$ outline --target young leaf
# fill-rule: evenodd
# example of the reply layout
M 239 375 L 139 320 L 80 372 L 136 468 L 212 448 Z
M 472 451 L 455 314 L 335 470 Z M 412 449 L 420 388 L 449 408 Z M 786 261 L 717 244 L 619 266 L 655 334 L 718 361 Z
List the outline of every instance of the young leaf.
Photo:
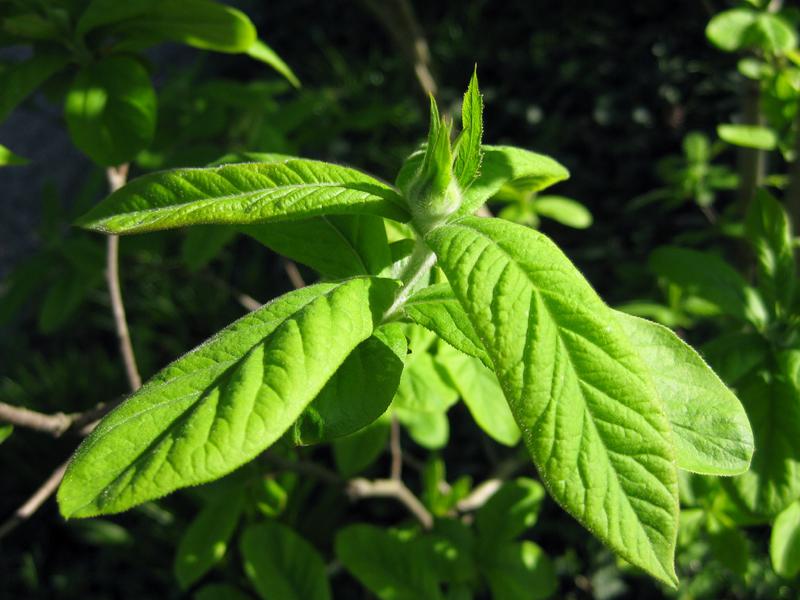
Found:
M 462 103 L 462 131 L 457 140 L 453 168 L 454 173 L 462 189 L 467 189 L 479 172 L 482 157 L 481 144 L 483 129 L 483 101 L 478 87 L 477 72 L 474 71 Z
M 672 427 L 674 446 L 678 467 L 692 472 L 714 475 L 734 475 L 746 472 L 753 454 L 753 434 L 744 409 L 739 401 L 696 352 L 667 328 L 652 322 L 616 311 L 615 316 L 638 352 L 640 358 L 649 369 L 659 397 Z
M 402 206 L 402 200 L 392 187 L 354 169 L 312 160 L 292 159 L 283 162 L 234 164 L 202 169 L 180 169 L 150 174 L 136 179 L 110 196 L 78 221 L 78 225 L 107 233 L 131 233 L 210 223 L 245 224 L 306 218 L 318 215 L 343 214 L 372 214 L 405 221 L 410 217 Z
M 360 582 L 382 600 L 443 600 L 434 569 L 426 553 L 420 551 L 420 543 L 416 540 L 402 539 L 397 533 L 369 525 L 351 525 L 339 531 L 336 536 L 335 549 L 337 558 Z
M 266 600 L 330 600 L 331 592 L 322 558 L 313 546 L 287 526 L 274 521 L 267 521 L 250 527 L 241 535 L 241 551 L 244 561 L 244 569 L 260 596 Z
M 0 444 L 10 437 L 14 430 L 13 425 L 7 424 L 2 424 L 0 427 Z
M 486 576 L 493 598 L 507 600 L 542 600 L 553 595 L 557 589 L 557 582 L 555 570 L 550 560 L 538 545 L 530 541 L 524 541 L 520 543 L 507 544 L 499 548 L 494 554 L 483 557 L 479 566 Z
M 732 52 L 742 49 L 746 45 L 748 32 L 758 16 L 755 11 L 743 8 L 724 11 L 715 15 L 706 26 L 706 37 L 717 47 L 725 51 Z
M 370 215 L 325 215 L 306 219 L 242 226 L 242 231 L 276 252 L 314 269 L 327 279 L 340 279 L 357 275 L 378 275 L 393 263 L 383 219 Z
M 208 503 L 194 519 L 184 533 L 179 543 L 174 565 L 175 575 L 181 588 L 187 589 L 206 574 L 214 565 L 222 559 L 244 508 L 244 488 L 240 487 L 231 490 Z
M 27 164 L 31 161 L 16 154 L 6 147 L 0 144 L 0 167 L 11 166 L 19 166 Z
M 485 346 L 527 446 L 552 496 L 569 512 L 621 556 L 671 585 L 676 583 L 673 562 L 678 514 L 677 479 L 668 426 L 644 365 L 640 362 L 611 312 L 552 241 L 529 228 L 494 219 L 466 217 L 455 223 L 436 228 L 426 238 Z
M 299 80 L 291 69 L 280 57 L 275 51 L 262 41 L 257 39 L 250 47 L 247 51 L 248 56 L 267 64 L 284 77 L 290 84 L 296 88 L 300 88 L 301 85 Z
M 508 446 L 515 446 L 519 441 L 521 434 L 511 413 L 495 374 L 478 359 L 460 352 L 446 344 L 440 344 L 437 359 L 445 368 L 476 423 L 492 438 L 499 443 Z
M 23 101 L 50 77 L 67 65 L 69 57 L 58 55 L 37 55 L 27 61 L 21 62 L 0 71 L 0 123 L 4 121 L 15 107 Z
M 786 311 L 790 310 L 796 281 L 793 238 L 788 217 L 780 203 L 766 191 L 760 189 L 749 206 L 745 221 L 745 231 L 747 239 L 753 246 L 758 260 L 759 286 L 766 297 L 776 303 Z
M 741 387 L 740 396 L 748 415 L 754 434 L 755 450 L 749 471 L 730 480 L 725 481 L 734 497 L 748 510 L 759 515 L 775 516 L 800 496 L 800 449 L 797 442 L 800 437 L 800 387 L 796 378 L 784 372 L 791 360 L 800 361 L 800 351 L 789 351 L 781 355 L 782 368 L 769 377 L 763 373 L 757 374 Z
M 730 144 L 743 147 L 765 150 L 774 150 L 777 144 L 777 136 L 771 129 L 761 126 L 733 124 L 721 124 L 717 126 L 717 133 L 722 140 Z
M 537 192 L 569 177 L 568 170 L 551 158 L 544 155 L 509 146 L 482 146 L 483 154 L 479 176 L 464 193 L 464 199 L 458 215 L 470 215 L 505 186 L 510 186 L 517 192 Z
M 458 393 L 450 384 L 449 376 L 443 365 L 429 353 L 424 352 L 410 360 L 402 375 L 395 399 L 395 405 L 405 409 L 430 413 L 437 413 L 446 412 L 458 399 Z
M 137 61 L 127 56 L 113 55 L 83 67 L 78 73 L 65 98 L 65 115 L 69 131 L 75 145 L 99 165 L 106 166 L 118 165 L 130 160 L 150 143 L 155 132 L 156 118 L 156 96 L 146 69 Z
M 416 323 L 435 333 L 455 348 L 471 356 L 479 358 L 487 367 L 492 368 L 491 361 L 485 351 L 482 343 L 463 308 L 452 292 L 448 283 L 441 283 L 424 288 L 410 297 L 403 307 L 405 314 Z
M 396 323 L 377 329 L 373 335 L 362 343 L 350 354 L 293 426 L 294 443 L 300 445 L 314 444 L 351 434 L 368 425 L 384 414 L 397 391 L 403 369 L 406 352 L 406 341 L 400 325 Z
M 695 295 L 717 307 L 723 313 L 757 325 L 763 325 L 767 319 L 766 309 L 756 290 L 749 286 L 740 274 L 722 259 L 713 254 L 678 247 L 664 246 L 655 250 L 650 257 L 650 267 L 658 275 L 683 288 L 686 292 Z
M 800 573 L 800 500 L 796 500 L 777 516 L 772 528 L 770 543 L 770 555 L 773 568 L 779 575 L 787 579 L 792 579 Z
M 143 3 L 151 5 L 132 18 L 119 21 L 113 29 L 113 33 L 120 38 L 134 38 L 141 36 L 155 43 L 167 40 L 182 43 L 201 49 L 229 53 L 246 53 L 257 40 L 255 28 L 249 18 L 242 12 L 231 7 L 208 0 L 161 0 L 154 3 Z
M 487 553 L 492 553 L 499 545 L 513 541 L 518 536 L 535 524 L 545 495 L 543 487 L 533 479 L 521 477 L 511 481 L 505 482 L 475 514 L 475 523 L 480 543 Z
M 587 208 L 574 200 L 560 196 L 540 196 L 535 199 L 534 204 L 534 208 L 537 214 L 554 220 L 564 225 L 578 229 L 584 229 L 590 227 L 593 221 L 592 216 Z
M 447 445 L 449 438 L 449 422 L 446 412 L 427 412 L 396 406 L 393 410 L 399 421 L 406 428 L 411 439 L 420 446 L 431 451 L 440 450 Z
M 79 448 L 70 463 L 58 493 L 59 506 L 65 517 L 82 517 L 122 511 L 141 502 L 164 495 L 178 488 L 215 480 L 256 456 L 280 437 L 300 415 L 353 349 L 370 334 L 395 295 L 396 283 L 389 280 L 355 278 L 341 283 L 316 285 L 291 292 L 242 318 L 163 370 L 122 405 L 106 417 Z

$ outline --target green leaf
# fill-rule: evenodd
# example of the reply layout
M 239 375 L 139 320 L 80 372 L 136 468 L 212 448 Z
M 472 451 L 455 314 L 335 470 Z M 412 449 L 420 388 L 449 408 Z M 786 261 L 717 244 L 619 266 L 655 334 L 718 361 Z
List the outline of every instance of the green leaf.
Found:
M 761 13 L 747 32 L 747 37 L 750 44 L 758 47 L 771 54 L 781 54 L 794 50 L 797 46 L 798 40 L 792 24 L 778 14 Z
M 786 372 L 793 362 L 800 362 L 800 350 L 782 353 L 780 358 L 781 368 L 770 376 L 760 372 L 743 385 L 739 394 L 747 412 L 754 433 L 755 451 L 749 471 L 725 482 L 733 496 L 748 510 L 761 516 L 775 516 L 800 496 L 800 449 L 797 442 L 800 437 L 800 387 L 797 380 Z
M 351 434 L 373 422 L 386 412 L 398 388 L 403 370 L 406 351 L 406 341 L 400 325 L 395 323 L 380 328 L 369 338 L 363 342 L 350 354 L 293 426 L 294 443 L 298 445 L 314 444 Z
M 243 231 L 274 251 L 280 254 L 314 269 L 328 279 L 339 279 L 356 275 L 380 275 L 392 262 L 391 252 L 387 239 L 383 219 L 369 215 L 329 215 L 307 219 L 243 226 Z
M 113 28 L 113 34 L 121 39 L 143 37 L 155 43 L 168 40 L 181 43 L 201 49 L 227 53 L 247 53 L 257 40 L 256 30 L 249 18 L 239 10 L 219 3 L 206 0 L 159 0 L 148 7 L 132 18 L 121 21 Z
M 261 40 L 257 39 L 250 47 L 247 51 L 248 56 L 268 65 L 285 78 L 290 84 L 296 88 L 300 88 L 301 85 L 299 80 L 291 69 L 280 57 L 274 50 Z
M 206 574 L 210 569 L 224 557 L 229 542 L 244 508 L 244 489 L 240 487 L 219 496 L 207 504 L 189 525 L 179 542 L 174 565 L 174 573 L 182 589 L 187 589 Z
M 796 280 L 792 230 L 788 216 L 779 202 L 765 190 L 759 190 L 749 205 L 745 221 L 745 235 L 754 248 L 758 260 L 759 286 L 766 298 L 778 304 L 783 310 L 790 311 Z
M 516 194 L 523 192 L 537 192 L 569 177 L 567 169 L 548 156 L 509 146 L 487 146 L 482 146 L 483 156 L 479 176 L 464 193 L 464 201 L 457 215 L 470 215 L 488 200 L 506 187 L 513 189 Z
M 727 124 L 721 124 L 717 126 L 717 134 L 724 141 L 733 145 L 764 150 L 772 150 L 776 148 L 778 140 L 777 136 L 774 131 L 767 127 L 751 125 Z
M 757 292 L 749 286 L 740 274 L 727 263 L 716 255 L 678 247 L 665 246 L 655 249 L 650 258 L 650 267 L 658 275 L 677 285 L 688 293 L 707 301 L 726 314 L 759 326 L 764 324 L 767 319 L 766 309 Z
M 7 424 L 0 424 L 0 444 L 1 444 L 10 437 L 14 430 L 13 425 Z
M 28 164 L 30 161 L 26 158 L 17 155 L 9 149 L 1 144 L 0 145 L 0 167 L 9 166 L 19 166 Z
M 800 573 L 800 500 L 794 502 L 777 516 L 773 525 L 770 540 L 770 555 L 773 568 L 777 574 L 787 579 L 792 579 Z
M 488 367 L 492 368 L 491 361 L 483 347 L 482 343 L 459 301 L 455 298 L 448 283 L 441 283 L 424 288 L 410 297 L 403 307 L 405 314 L 416 323 L 435 333 L 444 340 L 457 349 L 465 353 L 478 358 Z
M 411 358 L 402 375 L 395 399 L 395 405 L 410 410 L 432 413 L 439 413 L 446 412 L 458 399 L 458 392 L 453 387 L 446 369 L 437 359 L 427 352 L 423 352 L 416 356 Z
M 678 467 L 692 472 L 714 475 L 737 475 L 748 469 L 753 453 L 753 435 L 744 409 L 739 401 L 698 354 L 667 328 L 647 320 L 617 312 L 616 317 L 644 363 L 648 367 L 662 405 L 670 422 Z
M 116 0 L 91 0 L 79 18 L 75 28 L 78 35 L 83 36 L 90 31 L 102 26 L 117 23 L 131 19 L 153 10 L 160 0 L 127 0 L 123 3 Z
M 514 447 L 519 441 L 521 434 L 511 413 L 495 374 L 476 358 L 467 355 L 447 345 L 440 344 L 437 358 L 448 372 L 455 386 L 477 424 L 491 437 L 500 444 Z
M 520 477 L 514 480 L 505 482 L 475 514 L 475 524 L 481 546 L 490 554 L 496 550 L 498 546 L 512 541 L 535 524 L 545 496 L 543 487 L 536 480 Z
M 214 480 L 252 459 L 284 434 L 355 347 L 372 334 L 373 328 L 393 299 L 397 283 L 388 280 L 357 278 L 334 284 L 320 284 L 292 292 L 247 315 L 160 372 L 116 410 L 109 414 L 80 446 L 68 468 L 57 496 L 63 516 L 80 517 L 117 512 L 183 487 Z
M 266 600 L 330 600 L 331 594 L 323 560 L 314 547 L 291 529 L 284 525 L 274 521 L 268 521 L 249 527 L 242 536 L 240 545 L 243 558 L 245 571 L 260 596 Z
M 390 431 L 390 423 L 388 419 L 379 418 L 370 425 L 350 435 L 334 440 L 333 445 L 334 460 L 338 471 L 345 477 L 352 477 L 361 472 L 373 463 L 387 447 Z
M 64 55 L 37 55 L 28 60 L 15 64 L 5 69 L 0 72 L 0 122 L 4 121 L 15 107 L 23 101 L 50 77 L 67 65 L 68 57 Z
M 426 238 L 486 348 L 526 444 L 551 494 L 563 507 L 624 558 L 673 586 L 676 582 L 673 561 L 678 515 L 677 480 L 669 428 L 646 370 L 608 308 L 558 248 L 542 234 L 525 227 L 499 220 L 468 217 L 433 230 Z
M 411 439 L 420 446 L 431 451 L 440 450 L 447 445 L 449 438 L 449 421 L 445 412 L 427 412 L 411 409 L 407 409 L 399 406 L 394 408 L 394 413 L 402 425 L 406 428 Z
M 499 193 L 505 187 L 515 194 L 537 192 L 569 177 L 568 170 L 551 158 L 546 156 L 515 147 L 481 145 L 482 157 L 479 175 L 463 193 L 461 207 L 453 217 L 468 215 L 473 213 L 488 200 Z M 408 193 L 415 174 L 419 168 L 423 157 L 423 151 L 417 151 L 407 158 L 397 176 L 396 186 Z
M 145 68 L 137 61 L 126 56 L 117 55 L 105 58 L 84 67 L 79 71 L 65 98 L 65 115 L 69 131 L 75 145 L 97 163 L 103 166 L 115 166 L 131 160 L 140 151 L 148 146 L 154 135 L 156 123 L 156 96 Z
M 335 551 L 338 559 L 361 583 L 382 600 L 442 600 L 442 596 L 432 564 L 428 559 L 427 553 L 419 551 L 419 543 L 415 540 L 402 539 L 397 533 L 369 525 L 358 525 L 347 526 L 336 534 Z
M 747 42 L 747 34 L 757 17 L 757 12 L 747 9 L 732 9 L 717 14 L 711 19 L 706 28 L 706 37 L 717 47 L 725 51 L 732 52 L 744 48 Z
M 202 587 L 192 596 L 193 600 L 252 600 L 251 596 L 241 591 L 240 589 L 228 584 L 218 584 L 210 584 Z
M 403 221 L 409 218 L 401 205 L 402 201 L 392 187 L 354 169 L 312 160 L 291 159 L 278 163 L 257 163 L 233 164 L 201 169 L 179 169 L 146 175 L 135 180 L 111 195 L 78 221 L 78 225 L 107 233 L 131 233 L 201 224 L 249 224 L 299 219 L 320 215 L 357 213 L 378 215 Z
M 554 567 L 549 559 L 539 546 L 529 540 L 518 543 L 504 545 L 492 554 L 482 557 L 480 567 L 487 579 L 493 598 L 507 600 L 541 600 L 554 594 L 557 589 L 557 581 Z
M 483 101 L 479 90 L 476 69 L 473 74 L 463 100 L 462 107 L 462 131 L 456 143 L 453 171 L 462 189 L 467 189 L 479 172 L 482 157 L 481 144 L 483 129 Z
M 591 213 L 583 205 L 576 201 L 562 196 L 538 196 L 534 202 L 534 208 L 537 214 L 554 220 L 564 225 L 578 229 L 584 229 L 590 227 L 593 221 Z

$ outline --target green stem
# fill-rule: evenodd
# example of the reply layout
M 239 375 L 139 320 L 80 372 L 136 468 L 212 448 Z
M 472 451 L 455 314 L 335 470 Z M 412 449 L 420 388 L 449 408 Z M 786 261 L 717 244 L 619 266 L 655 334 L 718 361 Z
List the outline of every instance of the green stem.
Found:
M 436 261 L 436 255 L 422 242 L 417 239 L 417 244 L 409 260 L 400 277 L 403 284 L 394 301 L 387 311 L 384 313 L 383 322 L 391 321 L 401 309 L 411 294 L 416 290 L 421 279 L 430 272 Z

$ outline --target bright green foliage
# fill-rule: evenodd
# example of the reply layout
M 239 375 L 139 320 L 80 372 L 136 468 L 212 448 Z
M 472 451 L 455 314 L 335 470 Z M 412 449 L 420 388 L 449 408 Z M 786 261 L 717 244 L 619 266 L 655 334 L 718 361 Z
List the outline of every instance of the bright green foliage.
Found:
M 749 207 L 745 222 L 745 229 L 747 238 L 753 247 L 758 261 L 759 286 L 763 291 L 766 299 L 772 303 L 772 311 L 779 313 L 790 312 L 796 284 L 793 238 L 789 220 L 780 203 L 765 190 L 760 190 Z
M 185 590 L 198 580 L 225 555 L 229 541 L 240 518 L 244 505 L 244 488 L 238 487 L 227 490 L 227 494 L 220 494 L 205 506 L 188 527 L 180 541 L 174 565 L 175 574 L 179 584 Z
M 64 516 L 89 516 L 101 513 L 117 512 L 182 487 L 216 479 L 256 456 L 284 433 L 300 415 L 348 355 L 362 341 L 367 338 L 390 301 L 394 287 L 390 281 L 358 278 L 335 284 L 320 284 L 291 293 L 234 323 L 206 343 L 166 368 L 101 423 L 77 450 L 59 490 L 59 502 Z M 117 451 L 121 444 L 127 451 Z
M 747 49 L 758 48 L 771 53 L 787 52 L 797 47 L 797 36 L 792 27 L 782 16 L 765 12 L 761 13 L 754 10 L 742 8 L 722 12 L 714 16 L 709 23 L 706 32 L 708 39 L 720 49 L 731 52 Z
M 99 164 L 105 166 L 117 165 L 128 161 L 149 144 L 155 132 L 156 116 L 156 97 L 147 72 L 139 62 L 126 56 L 112 56 L 91 64 L 80 70 L 67 94 L 65 102 L 65 114 L 69 130 L 75 145 Z
M 590 212 L 581 204 L 571 199 L 560 196 L 541 196 L 536 199 L 534 205 L 537 214 L 554 220 L 565 225 L 578 229 L 582 229 L 590 227 L 593 220 Z
M 205 169 L 183 169 L 152 174 L 140 177 L 110 196 L 77 223 L 82 226 L 109 233 L 131 233 L 208 223 L 246 224 L 295 219 L 324 214 L 366 213 L 403 220 L 408 218 L 401 204 L 402 200 L 390 187 L 369 176 L 350 168 L 305 159 L 291 159 L 283 162 L 238 164 Z
M 453 171 L 462 190 L 468 188 L 479 172 L 482 156 L 481 145 L 483 130 L 483 104 L 482 97 L 478 88 L 477 73 L 475 71 L 471 79 L 462 104 L 462 125 L 463 129 L 456 143 Z
M 261 40 L 257 40 L 246 50 L 249 56 L 270 66 L 276 71 L 282 75 L 296 88 L 301 87 L 300 81 L 289 66 L 277 54 L 274 50 Z
M 676 581 L 672 561 L 677 526 L 677 485 L 669 428 L 645 369 L 608 309 L 571 264 L 547 238 L 527 228 L 492 220 L 465 218 L 456 223 L 438 228 L 426 238 L 436 253 L 456 295 L 485 344 L 525 442 L 553 497 L 619 554 L 668 583 Z
M 800 500 L 793 503 L 778 515 L 773 525 L 770 543 L 770 554 L 773 567 L 778 574 L 788 579 L 796 577 L 800 571 Z
M 739 402 L 696 353 L 666 328 L 610 310 L 551 240 L 526 226 L 470 216 L 488 199 L 524 198 L 540 203 L 539 212 L 576 227 L 588 226 L 590 215 L 561 197 L 534 198 L 534 193 L 568 177 L 567 169 L 548 157 L 512 147 L 482 145 L 482 99 L 474 76 L 462 105 L 462 133 L 453 143 L 451 122 L 441 117 L 433 100 L 428 145 L 405 160 L 394 187 L 351 168 L 281 155 L 242 154 L 225 157 L 215 166 L 150 174 L 130 182 L 78 221 L 85 227 L 107 233 L 132 233 L 192 225 L 226 225 L 216 244 L 231 238 L 233 225 L 267 246 L 318 271 L 325 281 L 287 294 L 239 320 L 159 373 L 102 422 L 77 451 L 57 495 L 62 513 L 70 518 L 117 512 L 171 491 L 220 478 L 281 440 L 281 448 L 332 441 L 335 466 L 347 478 L 371 466 L 385 446 L 394 417 L 416 443 L 431 450 L 445 446 L 449 435 L 448 410 L 461 397 L 479 426 L 499 443 L 512 446 L 522 438 L 550 495 L 621 557 L 671 586 L 676 583 L 673 559 L 678 523 L 678 467 L 706 473 L 741 474 L 750 460 L 754 439 Z M 386 530 L 358 524 L 338 531 L 334 551 L 345 568 L 381 599 L 444 599 L 468 598 L 488 588 L 496 598 L 541 598 L 556 590 L 554 567 L 536 543 L 517 538 L 536 522 L 544 488 L 529 478 L 506 483 L 476 513 L 474 531 L 450 515 L 472 511 L 469 476 L 447 484 L 443 460 L 433 456 L 422 471 L 422 502 L 435 519 L 433 530 Z M 272 521 L 251 526 L 240 539 L 246 572 L 263 598 L 329 598 L 321 557 L 291 530 Z M 742 323 L 763 326 L 770 316 L 759 296 L 734 270 L 690 251 L 667 248 L 652 258 L 658 273 Z M 209 525 L 210 503 L 195 523 L 179 561 L 184 585 L 196 580 L 220 558 L 237 514 Z M 765 277 L 778 277 L 769 265 L 786 263 L 786 229 L 766 203 L 748 227 L 758 239 Z M 291 483 L 270 480 L 269 490 L 258 481 L 245 514 L 280 515 L 293 493 Z M 792 421 L 784 410 L 777 413 L 787 434 L 761 444 L 757 430 L 755 459 L 771 470 L 774 451 L 785 452 Z M 759 359 L 724 363 L 743 378 L 755 378 Z M 797 491 L 792 487 L 749 503 L 776 505 Z M 749 472 L 731 483 L 747 498 Z M 786 380 L 797 377 L 796 363 L 788 360 Z
M 0 144 L 0 167 L 9 166 L 18 166 L 28 164 L 29 160 L 16 154 L 6 147 Z
M 751 125 L 744 125 L 722 124 L 717 126 L 717 133 L 722 140 L 736 146 L 766 150 L 774 150 L 777 144 L 777 137 L 775 133 L 767 127 Z
M 13 426 L 9 424 L 0 425 L 0 444 L 10 437 L 14 430 Z
M 496 375 L 478 359 L 460 352 L 445 344 L 441 344 L 437 357 L 448 373 L 455 387 L 478 425 L 495 441 L 508 446 L 516 446 L 521 435 L 507 404 Z
M 435 333 L 454 347 L 469 355 L 479 358 L 487 367 L 491 368 L 492 364 L 482 344 L 469 319 L 447 283 L 441 283 L 424 288 L 410 298 L 406 303 L 404 307 L 405 312 L 413 321 Z
M 753 436 L 747 417 L 740 402 L 696 352 L 667 328 L 652 322 L 622 313 L 616 313 L 617 319 L 635 347 L 650 373 L 672 429 L 677 464 L 680 468 L 699 473 L 721 475 L 737 475 L 747 470 L 753 453 Z
M 266 600 L 330 600 L 331 595 L 323 560 L 313 547 L 290 528 L 275 521 L 267 521 L 250 527 L 242 534 L 240 547 L 244 562 L 245 571 L 256 589 L 260 597 Z

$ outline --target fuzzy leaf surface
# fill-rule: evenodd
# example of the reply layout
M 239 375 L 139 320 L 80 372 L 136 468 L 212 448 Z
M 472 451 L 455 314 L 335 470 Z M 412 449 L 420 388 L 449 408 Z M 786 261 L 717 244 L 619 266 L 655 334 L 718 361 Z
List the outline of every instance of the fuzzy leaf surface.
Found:
M 621 556 L 669 584 L 676 585 L 673 559 L 677 530 L 678 510 L 677 477 L 668 424 L 647 372 L 612 313 L 561 251 L 546 236 L 522 226 L 498 220 L 469 217 L 433 230 L 426 239 L 485 346 L 527 446 L 551 495 L 570 513 Z
M 671 424 L 678 467 L 693 472 L 711 475 L 737 475 L 748 470 L 754 449 L 753 434 L 744 408 L 736 397 L 697 353 L 669 329 L 656 323 L 616 311 L 616 317 L 643 361 L 648 366 L 659 397 Z
M 169 365 L 102 421 L 79 448 L 70 463 L 58 493 L 59 507 L 66 518 L 119 512 L 147 500 L 157 498 L 179 488 L 214 480 L 252 459 L 279 438 L 300 415 L 355 347 L 372 334 L 375 324 L 392 301 L 397 284 L 389 280 L 358 278 L 334 284 L 320 284 L 291 292 L 240 319 L 191 352 Z
M 398 195 L 393 188 L 357 170 L 337 165 L 305 159 L 290 159 L 282 162 L 231 164 L 210 168 L 173 170 L 150 174 L 136 179 L 107 198 L 78 221 L 78 225 L 106 233 L 130 233 L 172 228 L 198 224 L 246 224 L 307 218 L 319 215 L 340 214 L 373 214 L 403 221 L 409 218 Z

